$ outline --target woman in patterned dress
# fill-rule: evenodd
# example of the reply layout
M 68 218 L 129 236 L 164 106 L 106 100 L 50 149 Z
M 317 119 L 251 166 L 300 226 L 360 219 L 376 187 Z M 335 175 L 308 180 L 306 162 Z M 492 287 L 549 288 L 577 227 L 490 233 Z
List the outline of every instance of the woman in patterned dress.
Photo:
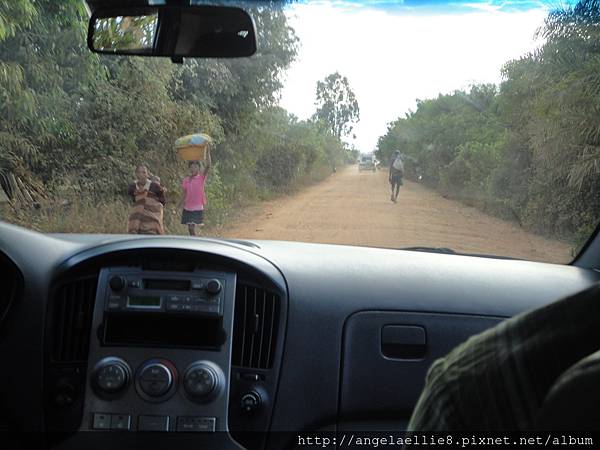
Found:
M 163 209 L 166 202 L 165 192 L 160 183 L 150 180 L 147 165 L 141 164 L 136 167 L 136 180 L 128 186 L 128 194 L 133 200 L 128 223 L 128 233 L 135 234 L 151 234 L 160 235 L 165 233 L 163 221 Z

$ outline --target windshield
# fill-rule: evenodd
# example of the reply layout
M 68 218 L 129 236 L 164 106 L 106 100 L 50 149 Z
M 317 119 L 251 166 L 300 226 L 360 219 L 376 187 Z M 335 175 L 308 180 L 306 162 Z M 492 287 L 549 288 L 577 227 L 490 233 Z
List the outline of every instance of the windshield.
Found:
M 255 20 L 258 51 L 253 57 L 232 59 L 185 59 L 182 65 L 167 59 L 92 54 L 86 47 L 88 13 L 83 1 L 18 0 L 0 3 L 0 215 L 2 220 L 43 232 L 160 234 L 284 240 L 397 248 L 414 247 L 560 263 L 569 263 L 593 232 L 600 218 L 600 5 L 592 0 L 556 8 L 556 2 L 445 2 L 397 1 L 278 2 L 241 4 Z

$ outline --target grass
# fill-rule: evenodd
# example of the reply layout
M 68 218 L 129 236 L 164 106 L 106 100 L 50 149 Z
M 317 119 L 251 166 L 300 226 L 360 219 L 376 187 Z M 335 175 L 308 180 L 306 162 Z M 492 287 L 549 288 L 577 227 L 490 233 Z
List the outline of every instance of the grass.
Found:
M 128 216 L 131 205 L 125 197 L 118 197 L 108 201 L 95 202 L 91 199 L 73 196 L 72 198 L 51 201 L 41 205 L 37 208 L 13 208 L 8 205 L 0 205 L 0 219 L 15 224 L 44 233 L 71 233 L 116 234 L 127 233 Z M 250 206 L 255 206 L 263 201 L 271 200 L 283 195 L 288 195 L 325 179 L 331 172 L 326 168 L 319 168 L 308 175 L 295 180 L 284 189 L 266 188 L 254 188 L 251 193 L 246 190 L 238 198 L 226 200 L 222 196 L 211 200 L 210 191 L 205 216 L 206 225 L 202 230 L 202 234 L 216 235 L 226 222 L 238 218 L 240 210 Z M 175 235 L 188 235 L 187 226 L 180 224 L 181 209 L 177 208 L 179 199 L 177 194 L 167 195 L 167 204 L 164 210 L 164 225 L 166 234 Z
M 11 208 L 5 208 L 2 215 L 3 220 L 41 232 L 56 233 L 95 233 L 118 234 L 127 233 L 127 227 L 130 204 L 121 199 L 106 202 L 94 203 L 86 199 L 81 199 L 68 203 L 43 205 L 37 209 L 27 209 L 15 210 Z M 167 205 L 164 212 L 164 223 L 167 234 L 187 234 L 187 227 L 179 223 L 181 211 L 172 206 Z

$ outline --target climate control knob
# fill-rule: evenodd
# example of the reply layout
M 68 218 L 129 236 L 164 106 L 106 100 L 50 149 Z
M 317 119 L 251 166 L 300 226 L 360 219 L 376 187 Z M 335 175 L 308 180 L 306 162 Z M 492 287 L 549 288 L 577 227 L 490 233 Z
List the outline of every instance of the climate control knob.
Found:
M 116 394 L 123 390 L 129 384 L 131 377 L 131 371 L 128 364 L 120 358 L 114 357 L 108 357 L 100 361 L 95 367 L 92 372 L 92 382 L 96 391 L 102 394 Z
M 208 362 L 196 362 L 189 367 L 184 374 L 183 383 L 185 391 L 192 400 L 202 402 L 207 401 L 215 397 L 220 390 L 222 384 L 220 374 L 218 367 Z
M 149 361 L 140 369 L 138 379 L 138 384 L 141 391 L 148 396 L 156 398 L 162 397 L 168 393 L 173 384 L 173 375 L 169 367 L 161 361 Z

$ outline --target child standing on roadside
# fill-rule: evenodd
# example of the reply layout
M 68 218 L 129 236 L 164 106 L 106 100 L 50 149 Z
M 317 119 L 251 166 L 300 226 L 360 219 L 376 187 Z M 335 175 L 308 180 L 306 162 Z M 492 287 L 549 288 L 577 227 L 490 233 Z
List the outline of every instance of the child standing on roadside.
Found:
M 179 206 L 183 208 L 181 223 L 188 226 L 188 231 L 190 236 L 196 236 L 196 226 L 203 226 L 203 214 L 206 203 L 205 184 L 211 165 L 211 160 L 210 149 L 208 147 L 206 161 L 202 164 L 198 161 L 189 161 L 190 176 L 184 178 L 182 183 L 183 193 L 182 199 Z

